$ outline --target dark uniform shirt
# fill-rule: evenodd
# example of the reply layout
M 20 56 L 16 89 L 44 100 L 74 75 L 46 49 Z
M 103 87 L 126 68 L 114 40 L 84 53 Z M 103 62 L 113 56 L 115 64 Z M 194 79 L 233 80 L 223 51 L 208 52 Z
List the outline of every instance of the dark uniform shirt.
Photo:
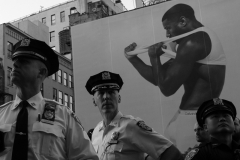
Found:
M 232 144 L 232 148 L 229 148 L 227 145 L 219 143 L 216 139 L 212 139 L 211 142 L 202 144 L 196 148 L 192 149 L 187 155 L 185 158 L 185 160 L 240 160 L 240 147 L 237 143 L 233 141 Z

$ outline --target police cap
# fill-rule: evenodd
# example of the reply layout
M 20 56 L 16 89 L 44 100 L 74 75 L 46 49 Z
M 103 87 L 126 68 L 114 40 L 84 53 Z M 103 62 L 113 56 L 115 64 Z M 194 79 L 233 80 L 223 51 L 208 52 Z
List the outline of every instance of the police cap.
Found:
M 235 119 L 237 112 L 236 114 L 236 109 L 233 103 L 229 101 L 223 99 L 217 98 L 215 98 L 204 102 L 199 108 L 196 114 L 198 125 L 203 128 L 203 125 L 205 121 L 206 117 L 215 112 L 217 112 L 221 111 L 229 113 L 232 117 L 234 119 Z
M 85 87 L 89 93 L 93 95 L 96 91 L 103 89 L 107 89 L 120 90 L 123 84 L 122 78 L 121 78 L 119 74 L 112 73 L 108 71 L 104 71 L 90 77 L 87 82 Z
M 39 60 L 43 62 L 46 66 L 48 70 L 48 77 L 59 70 L 59 63 L 58 56 L 45 42 L 34 39 L 28 38 L 24 38 L 15 44 L 13 48 L 12 59 L 13 60 L 18 57 L 27 57 Z

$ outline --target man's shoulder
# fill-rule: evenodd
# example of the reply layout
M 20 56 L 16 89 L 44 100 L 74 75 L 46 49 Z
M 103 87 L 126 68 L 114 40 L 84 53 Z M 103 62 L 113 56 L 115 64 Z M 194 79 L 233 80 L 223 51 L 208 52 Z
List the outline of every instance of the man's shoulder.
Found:
M 64 105 L 54 100 L 50 99 L 44 98 L 45 104 L 50 105 L 51 105 L 58 107 L 63 107 Z
M 134 117 L 130 115 L 126 115 L 121 118 L 125 121 L 126 121 L 128 127 L 129 126 L 130 128 L 134 128 L 135 127 L 140 129 L 141 130 L 148 131 L 152 132 L 154 130 L 146 124 L 142 119 L 138 117 Z
M 11 105 L 14 101 L 10 101 L 0 106 L 0 110 L 1 109 L 5 108 Z
M 194 160 L 195 158 L 197 159 L 201 158 L 200 159 L 204 157 L 206 157 L 207 153 L 210 151 L 209 148 L 209 147 L 213 145 L 209 142 L 207 143 L 202 143 L 190 150 L 187 154 L 185 158 L 185 160 L 192 160 L 192 159 Z

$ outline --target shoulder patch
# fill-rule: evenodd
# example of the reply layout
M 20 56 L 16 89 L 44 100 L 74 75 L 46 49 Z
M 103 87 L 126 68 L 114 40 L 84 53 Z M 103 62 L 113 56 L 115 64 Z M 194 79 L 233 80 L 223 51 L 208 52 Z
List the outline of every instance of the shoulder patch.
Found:
M 7 106 L 12 103 L 14 102 L 12 101 L 10 101 L 0 106 L 0 108 L 3 108 Z
M 192 150 L 186 155 L 185 160 L 190 160 L 198 153 L 199 149 L 197 148 L 196 148 Z
M 152 132 L 152 128 L 146 125 L 144 121 L 138 121 L 137 124 L 137 126 L 144 130 Z

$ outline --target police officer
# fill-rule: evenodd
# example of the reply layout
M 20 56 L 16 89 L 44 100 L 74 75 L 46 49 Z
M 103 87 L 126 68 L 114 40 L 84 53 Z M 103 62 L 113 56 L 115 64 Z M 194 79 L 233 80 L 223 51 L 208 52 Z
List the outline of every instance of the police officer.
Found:
M 90 159 L 98 159 L 97 155 L 89 139 L 80 122 L 71 110 L 55 101 L 43 98 L 40 91 L 41 85 L 46 77 L 51 75 L 59 70 L 59 63 L 57 54 L 44 42 L 35 39 L 25 38 L 18 42 L 14 46 L 14 50 L 12 54 L 13 65 L 13 69 L 11 73 L 11 80 L 16 86 L 16 99 L 0 106 L 0 130 L 4 137 L 4 141 L 1 141 L 2 150 L 0 152 L 0 160 L 63 160 L 67 159 L 71 160 Z
M 102 121 L 98 123 L 93 132 L 92 137 L 92 142 L 95 149 L 100 159 L 101 160 L 144 160 L 144 155 L 146 153 L 155 159 L 168 160 L 178 159 L 182 159 L 182 156 L 178 150 L 171 142 L 161 135 L 160 135 L 151 128 L 144 123 L 144 121 L 139 118 L 135 118 L 130 115 L 123 115 L 119 110 L 118 105 L 121 101 L 121 97 L 119 92 L 123 84 L 122 79 L 119 74 L 112 73 L 107 71 L 104 71 L 90 77 L 86 84 L 86 88 L 89 93 L 93 96 L 93 104 L 98 108 L 103 119 Z
M 201 127 L 197 124 L 199 123 L 195 123 L 194 127 L 194 131 L 196 136 L 196 141 L 201 143 L 199 144 L 201 145 L 203 143 L 209 142 L 210 138 L 209 133 L 204 130 L 205 129 Z
M 235 119 L 236 115 L 236 109 L 233 103 L 224 99 L 214 98 L 203 103 L 199 108 L 197 112 L 197 119 L 199 126 L 204 128 L 210 135 L 210 142 L 200 146 L 196 148 L 189 152 L 185 159 L 186 160 L 215 160 L 240 160 L 240 148 L 237 143 L 232 140 L 232 136 L 234 132 L 234 124 L 233 120 Z
M 233 140 L 239 144 L 240 146 L 240 120 L 237 116 L 234 121 L 235 129 L 233 136 Z

